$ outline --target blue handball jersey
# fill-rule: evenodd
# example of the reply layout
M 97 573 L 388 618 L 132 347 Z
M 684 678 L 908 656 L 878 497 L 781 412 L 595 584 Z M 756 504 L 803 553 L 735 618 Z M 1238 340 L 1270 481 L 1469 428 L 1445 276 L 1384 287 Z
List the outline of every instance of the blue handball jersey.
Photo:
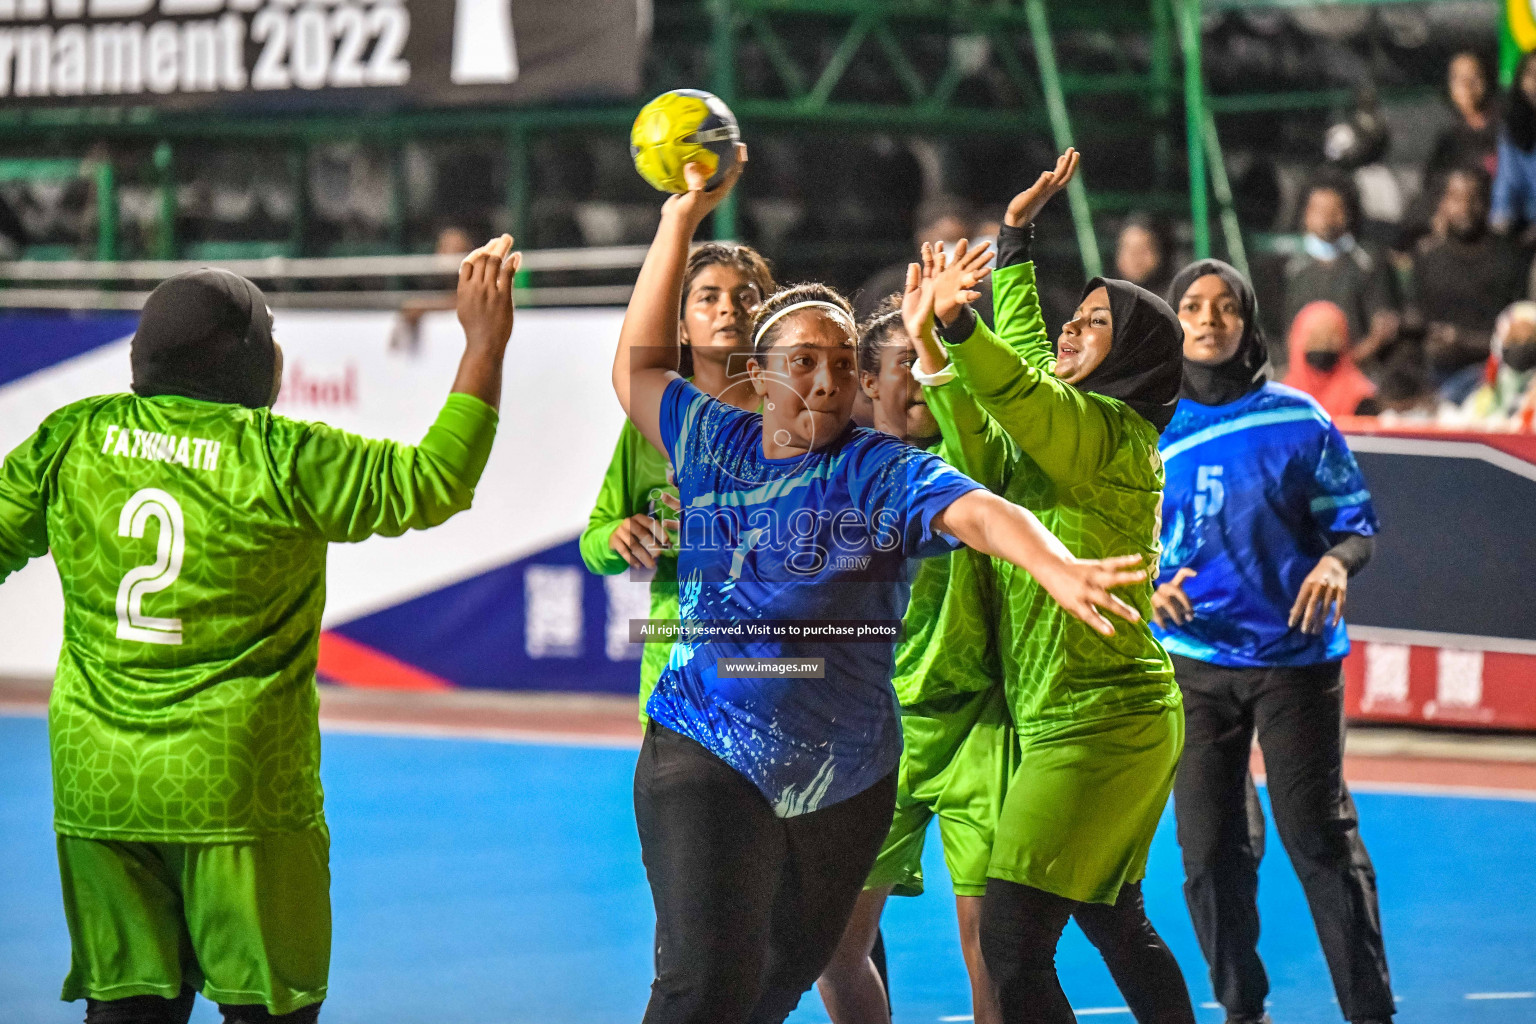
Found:
M 1159 443 L 1166 468 L 1160 582 L 1169 581 L 1177 570 L 1188 566 L 1199 574 L 1181 584 L 1193 604 L 1194 618 L 1182 627 L 1154 630 L 1168 652 L 1226 667 L 1299 666 L 1340 659 L 1349 652 L 1349 641 L 1342 621 L 1312 636 L 1288 625 L 1290 610 L 1304 580 L 1341 534 L 1375 535 L 1379 526 L 1364 479 L 1344 438 L 1320 406 L 1302 391 L 1270 382 L 1237 402 L 1211 407 L 1183 399 Z
M 659 424 L 683 504 L 678 561 L 680 619 L 708 624 L 844 620 L 900 620 L 908 603 L 909 558 L 946 554 L 958 544 L 933 529 L 933 520 L 947 505 L 980 486 L 934 456 L 881 433 L 851 426 L 832 444 L 797 458 L 769 459 L 762 452 L 762 418 L 711 398 L 678 379 L 663 394 Z M 901 750 L 899 711 L 892 685 L 894 641 L 850 642 L 756 638 L 746 635 L 678 641 L 645 710 L 652 720 L 699 742 L 754 783 L 782 818 L 807 813 L 857 795 L 895 769 Z M 824 658 L 825 678 L 722 678 L 716 670 L 719 658 Z

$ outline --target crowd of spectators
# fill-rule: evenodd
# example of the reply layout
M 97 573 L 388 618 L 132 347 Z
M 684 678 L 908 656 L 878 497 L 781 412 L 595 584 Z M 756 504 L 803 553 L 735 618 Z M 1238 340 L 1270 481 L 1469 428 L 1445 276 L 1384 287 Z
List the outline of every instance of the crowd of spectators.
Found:
M 1283 329 L 1271 356 L 1286 383 L 1311 393 L 1333 415 L 1379 415 L 1389 419 L 1434 420 L 1446 425 L 1529 428 L 1536 399 L 1536 241 L 1536 55 L 1527 55 L 1518 65 L 1511 88 L 1498 97 L 1489 68 L 1477 53 L 1462 51 L 1449 60 L 1446 77 L 1447 123 L 1430 144 L 1415 197 L 1375 205 L 1403 211 L 1394 223 L 1373 222 L 1362 201 L 1362 189 L 1380 186 L 1367 164 L 1388 147 L 1387 138 L 1361 142 L 1378 129 L 1370 98 L 1346 125 L 1347 144 L 1330 133 L 1321 147 L 1329 161 L 1313 169 L 1300 197 L 1296 251 L 1285 261 L 1277 294 Z

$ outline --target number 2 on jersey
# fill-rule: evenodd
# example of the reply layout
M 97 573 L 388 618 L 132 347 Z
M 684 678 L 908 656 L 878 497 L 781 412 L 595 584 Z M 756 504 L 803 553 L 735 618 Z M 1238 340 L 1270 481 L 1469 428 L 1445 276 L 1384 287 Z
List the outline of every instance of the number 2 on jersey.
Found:
M 157 488 L 145 488 L 133 494 L 122 510 L 118 531 L 120 537 L 143 538 L 150 518 L 159 521 L 155 562 L 132 569 L 122 578 L 116 598 L 117 638 L 125 640 L 179 646 L 183 640 L 181 619 L 149 616 L 140 611 L 145 595 L 163 591 L 174 583 L 182 569 L 185 541 L 184 517 L 179 503 L 168 493 Z

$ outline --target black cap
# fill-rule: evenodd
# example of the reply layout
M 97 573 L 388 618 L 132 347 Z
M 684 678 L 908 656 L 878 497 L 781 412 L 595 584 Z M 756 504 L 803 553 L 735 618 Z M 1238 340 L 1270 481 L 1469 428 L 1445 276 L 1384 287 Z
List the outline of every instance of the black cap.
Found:
M 272 316 L 262 291 L 249 280 L 227 271 L 207 268 L 181 274 L 163 281 L 147 298 L 131 348 L 132 390 L 142 397 L 173 395 L 258 408 L 272 404 L 276 358 L 272 335 Z

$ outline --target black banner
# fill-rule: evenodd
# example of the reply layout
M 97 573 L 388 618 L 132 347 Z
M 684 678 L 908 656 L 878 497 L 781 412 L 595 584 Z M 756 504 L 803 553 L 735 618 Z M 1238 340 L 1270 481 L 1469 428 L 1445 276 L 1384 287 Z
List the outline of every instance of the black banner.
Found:
M 246 110 L 514 104 L 576 98 L 632 96 L 640 88 L 641 40 L 640 0 L 0 0 L 0 105 L 154 106 L 170 110 Z
M 1372 438 L 1350 437 L 1383 526 L 1371 564 L 1348 587 L 1348 620 L 1351 625 L 1536 641 L 1536 574 L 1531 571 L 1536 550 L 1536 479 L 1477 457 L 1475 449 L 1465 457 L 1371 451 Z M 1531 466 L 1511 458 L 1510 465 Z

